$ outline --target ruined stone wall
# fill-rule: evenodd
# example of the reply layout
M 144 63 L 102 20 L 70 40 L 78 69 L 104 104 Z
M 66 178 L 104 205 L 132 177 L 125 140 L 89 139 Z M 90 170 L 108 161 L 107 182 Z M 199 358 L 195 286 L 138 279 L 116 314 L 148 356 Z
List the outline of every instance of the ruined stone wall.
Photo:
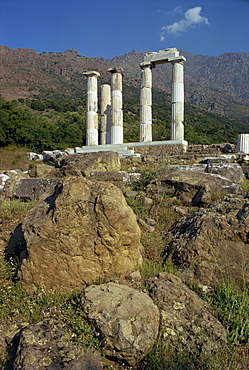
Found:
M 236 152 L 236 146 L 233 144 L 225 143 L 220 144 L 202 145 L 192 145 L 186 146 L 182 144 L 176 145 L 177 144 L 171 145 L 156 145 L 133 147 L 126 147 L 129 149 L 133 149 L 136 153 L 140 153 L 142 157 L 151 157 L 155 158 L 170 157 L 174 157 L 176 158 L 183 157 L 186 159 L 188 157 L 197 157 L 214 156 L 218 156 L 223 154 L 234 153 Z
M 153 146 L 153 145 L 148 146 L 130 147 L 128 145 L 127 149 L 131 149 L 135 151 L 135 153 L 137 153 L 141 154 L 141 157 L 146 156 L 158 157 L 171 156 L 178 156 L 184 154 L 186 151 L 186 146 L 181 144 L 177 145 L 175 144 L 173 145 L 157 145 Z

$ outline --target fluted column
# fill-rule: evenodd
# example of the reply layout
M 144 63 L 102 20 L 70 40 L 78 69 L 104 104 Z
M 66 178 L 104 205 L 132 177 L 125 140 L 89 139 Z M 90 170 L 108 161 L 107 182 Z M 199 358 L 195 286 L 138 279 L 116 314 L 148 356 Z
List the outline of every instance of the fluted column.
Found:
M 100 112 L 101 116 L 101 130 L 100 137 L 101 143 L 102 145 L 111 143 L 111 89 L 110 85 L 106 84 L 105 84 L 101 86 L 101 108 Z
M 238 135 L 237 146 L 237 152 L 240 153 L 249 154 L 249 134 L 240 134 Z
M 172 91 L 171 100 L 172 104 L 171 127 L 171 140 L 184 140 L 184 123 L 183 125 L 184 117 L 184 84 L 183 69 L 184 61 L 178 61 L 174 62 L 171 62 L 173 66 L 172 71 Z
M 98 108 L 98 96 L 97 83 L 97 79 L 100 75 L 98 72 L 94 71 L 87 71 L 89 72 L 84 72 L 83 75 L 87 77 L 87 103 L 86 126 L 86 144 L 87 146 L 94 145 L 98 145 L 98 112 L 97 114 Z
M 112 75 L 111 80 L 111 143 L 116 144 L 123 143 L 123 113 L 122 90 L 122 80 L 123 68 L 112 68 L 108 70 Z
M 152 73 L 151 69 L 155 66 L 150 62 L 144 62 L 140 63 L 141 71 L 141 80 L 140 103 L 140 142 L 148 142 L 152 141 Z

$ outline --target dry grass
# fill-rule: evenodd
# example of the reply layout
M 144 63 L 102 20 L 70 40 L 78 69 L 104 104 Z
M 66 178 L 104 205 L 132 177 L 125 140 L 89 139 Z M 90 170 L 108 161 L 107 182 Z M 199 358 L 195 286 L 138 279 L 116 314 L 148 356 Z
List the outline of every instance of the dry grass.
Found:
M 8 146 L 3 148 L 2 146 L 0 149 L 0 171 L 7 170 L 17 169 L 17 168 L 23 171 L 24 171 L 28 170 L 30 162 L 26 157 L 26 153 L 31 150 L 24 147 L 18 147 L 15 145 L 10 145 Z

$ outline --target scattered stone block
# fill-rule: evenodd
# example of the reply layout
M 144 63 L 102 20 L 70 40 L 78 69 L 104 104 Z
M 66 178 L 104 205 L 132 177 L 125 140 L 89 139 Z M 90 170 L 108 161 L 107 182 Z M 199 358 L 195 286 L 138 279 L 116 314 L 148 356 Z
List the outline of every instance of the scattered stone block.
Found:
M 24 198 L 35 199 L 39 198 L 42 194 L 49 190 L 53 192 L 54 187 L 62 180 L 58 178 L 29 178 L 27 179 L 20 179 L 17 185 L 17 187 L 14 195 L 19 198 Z

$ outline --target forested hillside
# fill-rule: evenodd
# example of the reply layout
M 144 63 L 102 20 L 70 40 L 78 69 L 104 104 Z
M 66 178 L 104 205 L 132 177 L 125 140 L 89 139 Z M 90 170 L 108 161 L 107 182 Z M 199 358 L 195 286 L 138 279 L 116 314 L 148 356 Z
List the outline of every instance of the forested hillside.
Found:
M 82 73 L 87 70 L 96 70 L 100 72 L 99 85 L 110 82 L 110 74 L 107 69 L 111 66 L 120 66 L 124 68 L 123 83 L 124 125 L 124 138 L 126 142 L 139 140 L 140 63 L 143 59 L 144 52 L 134 51 L 107 61 L 102 58 L 88 58 L 80 55 L 74 50 L 70 49 L 63 53 L 36 53 L 35 50 L 23 49 L 12 50 L 6 46 L 0 46 L 1 72 L 0 84 L 2 97 L 0 103 L 1 107 L 0 116 L 0 145 L 4 146 L 13 143 L 20 145 L 27 145 L 30 149 L 38 151 L 49 149 L 64 148 L 70 146 L 81 146 L 85 144 L 86 116 L 85 112 L 86 98 L 86 80 Z M 246 53 L 230 54 L 225 54 L 218 57 L 196 56 L 187 52 L 181 52 L 188 58 L 185 67 L 185 139 L 191 144 L 207 144 L 228 141 L 235 143 L 239 133 L 249 133 L 248 74 L 247 70 L 248 60 Z M 171 64 L 166 64 L 153 68 L 153 140 L 168 140 L 170 135 L 171 106 L 170 108 Z
M 55 100 L 38 98 L 28 99 L 19 98 L 17 101 L 10 102 L 0 98 L 0 146 L 5 146 L 11 144 L 25 145 L 33 151 L 41 152 L 42 150 L 61 149 L 68 147 L 72 147 L 85 145 L 86 129 L 86 120 L 85 101 L 70 99 L 65 100 L 61 99 Z M 185 139 L 191 144 L 206 144 L 226 142 L 230 142 L 235 143 L 239 133 L 245 133 L 249 131 L 249 126 L 207 111 L 190 104 L 186 104 L 185 115 Z M 165 93 L 158 91 L 154 93 L 153 122 L 153 140 L 170 140 L 170 130 L 171 108 L 169 94 L 165 98 Z M 135 92 L 134 87 L 124 101 L 124 142 L 130 142 L 139 141 L 139 100 L 134 98 Z

